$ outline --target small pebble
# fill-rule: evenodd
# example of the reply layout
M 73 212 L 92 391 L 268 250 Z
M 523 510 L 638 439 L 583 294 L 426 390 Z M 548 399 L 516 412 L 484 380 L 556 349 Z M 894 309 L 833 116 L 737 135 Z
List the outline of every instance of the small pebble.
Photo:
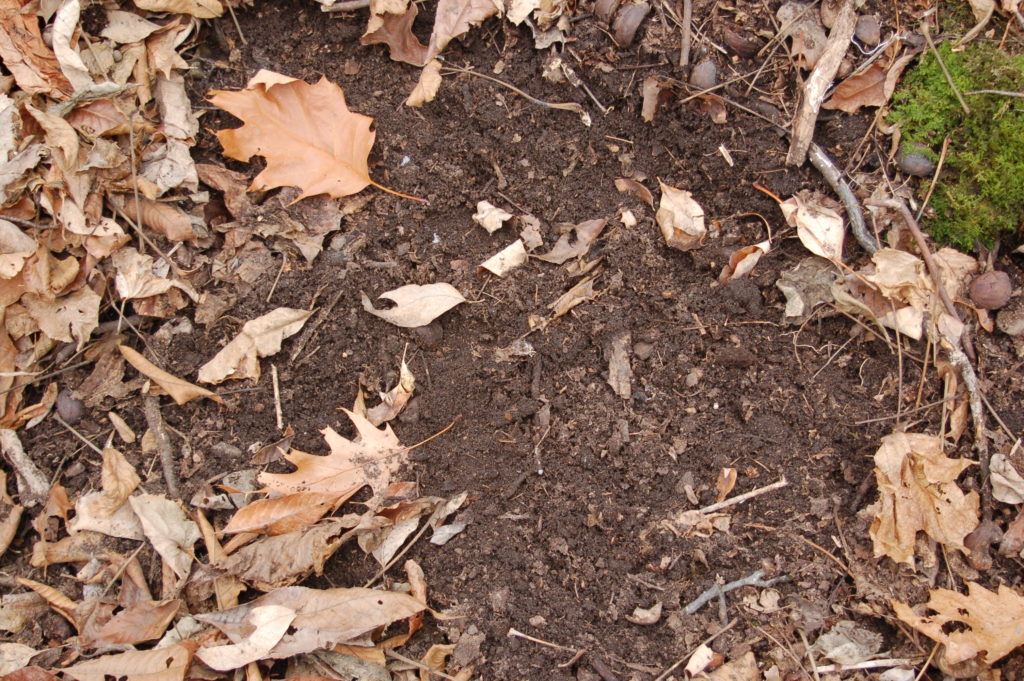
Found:
M 427 325 L 414 328 L 418 344 L 422 347 L 428 349 L 432 349 L 438 346 L 441 342 L 443 338 L 443 326 L 436 320 Z
M 73 425 L 79 422 L 84 412 L 84 405 L 82 401 L 74 397 L 69 389 L 65 389 L 60 391 L 56 399 L 56 410 L 61 419 L 65 421 L 68 425 Z
M 645 342 L 637 342 L 633 348 L 633 352 L 636 357 L 641 360 L 646 360 L 653 354 L 654 347 L 651 343 Z
M 1007 273 L 999 270 L 993 270 L 980 275 L 974 279 L 970 286 L 970 296 L 972 301 L 977 307 L 989 310 L 995 310 L 1004 307 L 1010 299 L 1013 289 L 1013 285 Z
M 712 60 L 704 60 L 695 66 L 692 71 L 690 77 L 690 84 L 701 90 L 709 89 L 718 84 L 718 71 L 717 66 Z
M 220 458 L 233 459 L 237 459 L 242 456 L 242 450 L 238 447 L 229 443 L 221 441 L 214 444 L 210 449 L 210 453 Z
M 860 42 L 869 47 L 877 45 L 880 41 L 880 37 L 881 29 L 879 21 L 874 15 L 863 15 L 858 18 L 855 30 L 855 35 Z

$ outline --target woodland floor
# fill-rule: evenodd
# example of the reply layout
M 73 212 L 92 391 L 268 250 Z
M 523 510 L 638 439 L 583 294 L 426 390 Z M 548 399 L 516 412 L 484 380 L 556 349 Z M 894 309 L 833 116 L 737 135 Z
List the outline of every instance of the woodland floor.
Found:
M 313 82 L 323 75 L 342 86 L 352 108 L 377 120 L 371 167 L 376 182 L 429 200 L 428 207 L 369 189 L 373 196 L 309 266 L 296 253 L 280 252 L 225 316 L 156 346 L 167 370 L 188 378 L 250 319 L 280 305 L 304 309 L 338 300 L 331 315 L 293 358 L 294 338 L 270 361 L 257 386 L 225 396 L 225 404 L 164 405 L 164 418 L 188 440 L 193 457 L 183 481 L 186 500 L 207 481 L 246 466 L 251 448 L 278 439 L 269 363 L 278 365 L 284 418 L 302 451 L 324 451 L 320 429 L 349 432 L 341 407 L 350 407 L 360 380 L 371 392 L 391 388 L 404 351 L 417 380 L 416 398 L 392 427 L 406 445 L 455 427 L 415 450 L 401 479 L 418 481 L 423 494 L 450 496 L 468 490 L 470 502 L 461 512 L 469 527 L 444 547 L 418 542 L 407 554 L 423 566 L 434 609 L 453 609 L 465 617 L 440 624 L 433 620 L 408 644 L 405 655 L 416 658 L 431 642 L 478 637 L 482 679 L 652 679 L 732 618 L 739 620 L 714 646 L 729 658 L 751 649 L 763 663 L 839 620 L 852 619 L 883 635 L 893 656 L 928 654 L 932 643 L 900 631 L 881 606 L 889 596 L 918 604 L 927 598 L 927 579 L 873 558 L 866 519 L 857 514 L 875 498 L 872 457 L 880 438 L 896 428 L 924 428 L 940 419 L 939 407 L 894 415 L 941 399 L 941 383 L 930 364 L 922 383 L 921 345 L 900 356 L 844 315 L 818 314 L 800 328 L 781 324 L 780 274 L 807 254 L 795 238 L 783 238 L 749 278 L 718 286 L 717 275 L 733 249 L 767 239 L 765 215 L 775 234 L 788 236 L 776 203 L 751 185 L 759 183 L 782 197 L 806 188 L 830 191 L 811 166 L 785 166 L 787 142 L 762 121 L 732 108 L 720 126 L 689 105 L 664 107 L 653 125 L 640 121 L 640 82 L 649 75 L 677 76 L 666 51 L 617 48 L 592 17 L 579 22 L 565 54 L 609 113 L 583 126 L 576 113 L 541 108 L 495 83 L 471 75 L 447 75 L 437 100 L 417 110 L 402 106 L 419 71 L 389 59 L 383 47 L 358 44 L 366 18 L 353 13 L 329 16 L 305 0 L 258 3 L 255 8 L 236 11 L 247 44 L 227 17 L 205 25 L 212 59 L 230 42 L 241 51 L 232 68 L 193 73 L 193 104 L 210 88 L 239 88 L 261 67 Z M 596 288 L 601 295 L 528 337 L 537 354 L 511 362 L 497 362 L 494 353 L 529 331 L 528 320 L 575 282 L 563 269 L 532 261 L 506 278 L 480 277 L 475 268 L 503 243 L 472 223 L 476 201 L 485 200 L 549 224 L 611 219 L 596 248 L 605 260 Z M 570 86 L 539 77 L 548 54 L 534 50 L 528 29 L 492 21 L 451 45 L 446 62 L 498 77 L 548 101 L 591 101 Z M 722 237 L 703 249 L 684 253 L 665 248 L 652 209 L 615 190 L 614 179 L 632 173 L 688 188 Z M 471 300 L 443 316 L 431 333 L 405 331 L 365 313 L 359 300 L 408 283 L 451 282 Z M 1015 434 L 1024 430 L 1020 364 L 1006 336 L 975 335 L 980 374 L 993 407 Z M 702 537 L 678 538 L 661 525 L 678 512 L 712 503 L 723 466 L 739 471 L 735 495 L 785 478 L 789 485 L 730 509 L 731 528 Z M 864 162 L 885 169 L 889 140 L 870 129 L 873 114 L 823 116 L 815 138 L 841 165 Z M 49 421 L 22 435 L 26 450 L 42 454 L 44 472 L 63 470 L 69 491 L 99 486 L 99 469 L 58 424 Z M 782 596 L 776 610 L 739 590 L 689 616 L 680 609 L 718 580 L 733 581 L 763 569 Z M 792 78 L 769 64 L 750 97 L 739 81 L 723 91 L 750 106 L 792 112 Z M 379 566 L 354 545 L 341 548 L 311 585 L 359 585 Z M 628 330 L 635 394 L 621 400 L 606 383 L 611 339 Z M 218 110 L 202 117 L 196 160 L 221 159 L 214 131 L 238 122 Z M 988 585 L 1019 583 L 1020 564 L 1001 556 L 983 578 Z M 758 70 L 761 58 L 729 60 L 719 55 L 721 79 Z M 508 636 L 510 628 L 588 654 L 566 667 L 573 653 Z M 650 627 L 629 622 L 635 608 L 663 604 L 662 618 Z M 60 639 L 67 625 L 49 615 L 35 629 L 38 640 Z M 140 432 L 146 429 L 137 396 L 116 406 Z M 102 440 L 102 411 L 87 411 L 77 427 Z M 1024 655 L 1015 652 L 1004 664 L 1004 680 L 1023 679 Z M 712 36 L 731 20 L 706 6 Z M 625 228 L 616 218 L 627 207 L 639 219 Z M 73 388 L 88 372 L 64 377 Z

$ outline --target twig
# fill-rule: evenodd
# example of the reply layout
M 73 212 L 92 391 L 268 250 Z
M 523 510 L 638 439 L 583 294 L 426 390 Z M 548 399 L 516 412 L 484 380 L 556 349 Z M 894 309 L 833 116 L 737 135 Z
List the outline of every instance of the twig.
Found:
M 0 429 L 0 447 L 16 473 L 20 504 L 26 508 L 30 508 L 43 503 L 48 499 L 50 486 L 47 479 L 24 450 L 22 443 L 14 430 L 8 429 Z
M 283 273 L 288 263 L 288 258 L 286 254 L 282 254 L 282 263 L 269 291 L 266 298 L 266 303 L 270 303 L 272 297 Z
M 862 425 L 866 424 L 886 421 L 895 419 L 929 409 L 935 406 L 941 405 L 956 399 L 956 396 L 951 396 L 946 398 L 935 401 L 910 410 L 904 411 L 899 414 L 863 420 L 855 422 L 854 425 Z
M 819 673 L 835 673 L 847 671 L 889 668 L 904 666 L 908 666 L 916 664 L 913 659 L 905 658 L 891 658 L 885 659 L 869 660 L 847 665 L 845 664 L 833 664 L 818 666 L 817 669 Z
M 314 334 L 333 311 L 342 296 L 346 292 L 343 287 L 333 296 L 326 306 L 322 307 L 318 312 L 316 318 L 306 325 L 302 333 L 296 343 L 291 355 L 291 361 L 294 362 L 302 352 Z
M 249 44 L 241 28 L 236 15 L 234 9 L 230 3 L 228 3 L 227 6 L 234 25 L 241 41 L 244 46 Z
M 1024 98 L 1024 92 L 1017 92 L 998 90 L 977 90 L 963 93 L 967 95 L 974 95 L 987 94 L 996 95 L 1019 98 Z M 4 218 L 9 220 L 12 218 L 6 217 Z
M 788 485 L 788 481 L 783 477 L 781 480 L 721 502 L 716 503 L 699 509 L 699 513 L 707 514 L 742 503 L 748 500 L 766 493 L 779 489 Z
M 888 199 L 867 199 L 866 204 L 872 206 L 892 208 L 898 211 L 910 230 L 932 277 L 938 294 L 944 305 L 948 314 L 962 324 L 960 317 L 943 284 L 941 273 L 935 263 L 919 225 L 904 201 L 893 198 Z M 976 358 L 972 342 L 967 334 L 963 334 L 961 338 L 965 352 L 972 361 Z
M 853 5 L 853 0 L 845 0 L 836 17 L 823 52 L 814 68 L 804 84 L 800 104 L 793 121 L 790 147 L 786 160 L 786 165 L 801 166 L 806 159 L 809 147 L 812 141 L 818 114 L 828 88 L 834 79 L 853 36 L 857 18 Z
M 811 142 L 808 152 L 808 157 L 814 167 L 818 170 L 833 189 L 839 196 L 845 208 L 851 224 L 851 228 L 859 244 L 871 256 L 878 251 L 879 247 L 873 235 L 868 232 L 859 201 L 846 181 L 841 172 L 821 146 Z
M 144 414 L 149 428 L 153 434 L 161 462 L 167 487 L 167 493 L 170 498 L 180 499 L 180 484 L 171 444 L 160 409 L 159 399 L 151 394 L 146 394 L 143 399 Z
M 691 44 L 692 1 L 693 0 L 683 0 L 683 12 L 681 33 L 680 64 L 680 69 L 684 69 L 688 66 Z
M 510 628 L 507 634 L 508 637 L 521 638 L 543 646 L 555 649 L 562 650 L 574 653 L 579 652 L 580 649 L 578 649 L 549 642 L 529 635 L 519 631 L 514 628 Z
M 955 347 L 949 350 L 950 359 L 955 367 L 959 370 L 964 382 L 969 398 L 969 405 L 975 429 L 974 438 L 974 446 L 978 453 L 981 477 L 981 493 L 986 520 L 990 519 L 992 506 L 989 491 L 989 467 L 990 463 L 987 437 L 985 425 L 985 413 L 982 405 L 981 392 L 977 377 L 972 365 L 964 353 Z
M 686 614 L 691 615 L 697 612 L 706 604 L 721 595 L 746 586 L 752 586 L 764 588 L 772 586 L 779 582 L 789 580 L 788 576 L 784 575 L 768 580 L 763 580 L 764 574 L 763 570 L 758 570 L 748 576 L 723 585 L 715 584 L 683 608 Z
M 545 108 L 571 111 L 580 115 L 585 125 L 589 127 L 591 123 L 588 112 L 579 104 L 574 102 L 562 103 L 548 102 L 537 98 L 512 85 L 501 80 L 485 74 L 480 73 L 468 68 L 461 68 L 447 67 L 442 69 L 442 73 L 461 73 L 475 76 L 495 83 L 512 91 L 531 102 L 537 105 Z
M 323 12 L 334 12 L 353 11 L 369 7 L 370 3 L 370 0 L 342 0 L 341 2 L 337 2 L 330 6 L 324 7 L 321 8 Z
M 284 430 L 284 425 L 280 394 L 278 371 L 275 364 L 271 364 L 271 370 L 273 391 L 277 424 L 278 429 L 282 431 Z
M 928 45 L 939 64 L 947 82 L 962 108 L 965 114 L 970 115 L 971 111 L 955 83 L 950 72 L 945 64 L 934 43 L 931 37 L 927 22 L 921 22 L 921 31 Z
M 689 660 L 696 650 L 702 646 L 706 646 L 715 640 L 715 639 L 729 630 L 737 623 L 738 619 L 735 618 L 717 632 L 707 638 L 688 652 L 676 662 L 660 674 L 654 681 L 663 681 L 682 664 Z
M 947 154 L 951 137 L 945 136 L 942 148 L 933 177 L 925 197 L 917 213 L 916 218 L 919 222 L 931 198 L 936 186 L 942 170 Z
M 102 455 L 102 450 L 93 443 L 73 427 L 61 418 L 58 414 L 53 414 L 54 418 L 65 428 L 93 450 L 95 453 Z
M 814 657 L 812 647 L 807 639 L 806 635 L 802 629 L 798 629 L 798 633 L 804 645 L 804 649 L 810 663 L 812 671 L 815 681 L 821 681 L 818 667 Z
M 431 674 L 450 681 L 460 681 L 459 679 L 438 670 L 436 670 L 424 664 L 407 657 L 390 649 L 384 649 L 386 655 L 424 671 L 428 673 L 428 679 Z

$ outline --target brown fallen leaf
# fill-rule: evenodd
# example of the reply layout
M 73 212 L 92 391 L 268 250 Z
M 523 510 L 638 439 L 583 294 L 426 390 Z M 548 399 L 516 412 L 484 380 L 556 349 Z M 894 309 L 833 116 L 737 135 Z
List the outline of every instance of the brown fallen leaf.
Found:
M 594 290 L 595 275 L 586 278 L 579 282 L 548 306 L 553 312 L 552 318 L 555 319 L 564 315 L 578 305 L 588 301 L 596 299 L 597 295 Z
M 407 2 L 404 11 L 396 11 L 376 12 L 371 2 L 371 19 L 364 34 L 360 39 L 361 45 L 382 44 L 388 45 L 390 59 L 422 67 L 431 60 L 427 46 L 423 45 L 413 33 L 412 26 L 418 14 L 418 5 L 414 2 Z
M 175 400 L 176 404 L 181 405 L 199 397 L 207 397 L 218 403 L 223 403 L 223 399 L 211 391 L 179 378 L 159 368 L 131 347 L 119 345 L 118 348 L 125 359 L 141 373 L 155 382 Z
M 480 24 L 489 17 L 505 12 L 503 4 L 500 0 L 439 0 L 436 11 L 434 25 L 427 51 L 430 59 L 439 54 L 449 43 L 453 39 L 465 33 L 471 28 Z
M 372 425 L 378 426 L 397 417 L 405 407 L 414 392 L 416 383 L 415 378 L 404 359 L 400 367 L 398 383 L 389 392 L 380 394 L 382 403 L 369 409 L 363 414 Z
M 259 358 L 275 354 L 280 350 L 283 340 L 297 333 L 312 314 L 313 310 L 304 310 L 282 307 L 245 323 L 238 335 L 199 370 L 198 379 L 202 382 L 217 384 L 229 379 L 259 378 L 260 374 Z
M 297 200 L 321 193 L 337 198 L 357 193 L 371 184 L 383 189 L 370 179 L 367 159 L 375 138 L 372 118 L 352 112 L 348 109 L 342 89 L 323 77 L 315 86 L 295 79 L 282 82 L 282 75 L 261 70 L 242 91 L 211 90 L 208 97 L 212 103 L 244 121 L 244 127 L 217 132 L 226 156 L 245 162 L 255 155 L 264 156 L 268 166 L 252 181 L 251 191 L 286 186 L 299 187 L 302 191 Z
M 836 87 L 831 96 L 821 107 L 825 109 L 840 110 L 849 113 L 855 113 L 865 106 L 881 107 L 886 105 L 894 92 L 898 79 L 910 61 L 917 56 L 917 52 L 912 51 L 892 61 L 884 60 L 875 61 L 864 71 L 851 75 Z
M 618 191 L 627 194 L 644 202 L 653 208 L 654 204 L 653 193 L 638 181 L 628 178 L 617 178 L 615 181 L 615 186 Z
M 924 434 L 894 433 L 884 437 L 874 458 L 880 499 L 869 508 L 874 516 L 869 532 L 874 543 L 874 556 L 887 556 L 895 561 L 914 565 L 914 550 L 917 533 L 923 531 L 931 538 L 947 547 L 967 551 L 963 540 L 979 523 L 979 496 L 974 490 L 965 495 L 956 484 L 957 476 L 974 462 L 967 459 L 952 459 L 943 455 L 941 438 Z
M 730 256 L 729 262 L 723 269 L 719 277 L 718 281 L 723 284 L 734 279 L 742 278 L 748 274 L 760 260 L 761 256 L 768 252 L 771 246 L 770 241 L 766 241 L 739 249 Z
M 195 560 L 192 547 L 202 537 L 195 522 L 189 519 L 178 503 L 160 495 L 145 494 L 130 497 L 129 502 L 141 522 L 145 534 L 154 548 L 180 579 L 187 577 Z
M 408 328 L 424 326 L 465 300 L 461 293 L 449 283 L 435 283 L 426 285 L 409 284 L 379 295 L 379 297 L 394 302 L 395 306 L 389 309 L 377 309 L 365 293 L 361 294 L 363 308 L 368 312 L 397 326 Z
M 785 3 L 777 10 L 776 17 L 781 29 L 778 38 L 783 39 L 788 37 L 792 39 L 791 53 L 797 66 L 806 70 L 812 70 L 824 52 L 828 38 L 820 20 L 820 13 L 815 10 L 809 11 L 810 4 L 791 1 Z
M 320 575 L 326 562 L 354 533 L 347 523 L 330 520 L 288 533 L 261 538 L 235 551 L 217 564 L 218 569 L 259 590 L 266 591 L 296 584 L 313 574 Z
M 329 427 L 321 431 L 331 450 L 328 455 L 320 456 L 294 450 L 284 457 L 297 468 L 294 472 L 283 474 L 261 473 L 258 480 L 271 491 L 280 494 L 291 494 L 301 492 L 317 492 L 339 496 L 338 505 L 369 484 L 375 495 L 388 486 L 391 477 L 405 461 L 408 448 L 401 445 L 389 425 L 380 431 L 365 418 L 351 411 L 344 410 L 356 427 L 357 439 L 349 441 Z
M 668 246 L 685 251 L 701 246 L 707 234 L 704 219 L 704 211 L 694 199 L 689 191 L 681 190 L 659 182 L 662 195 L 656 215 L 656 221 Z
M 535 258 L 554 264 L 562 264 L 570 259 L 580 257 L 587 253 L 607 223 L 607 219 L 596 219 L 586 221 L 571 227 L 571 231 L 564 232 L 548 253 L 534 256 Z
M 842 217 L 826 203 L 823 195 L 805 190 L 794 195 L 779 205 L 788 224 L 797 227 L 798 237 L 805 247 L 814 254 L 841 263 L 845 230 Z
M 942 654 L 948 664 L 952 665 L 979 657 L 987 665 L 994 664 L 1024 643 L 1024 598 L 1009 586 L 999 585 L 996 593 L 974 582 L 967 582 L 968 594 L 964 594 L 940 588 L 931 591 L 929 601 L 924 605 L 931 614 L 919 617 L 907 604 L 893 600 L 891 604 L 898 618 L 944 646 Z
M 232 639 L 243 638 L 250 627 L 245 622 L 246 615 L 255 608 L 273 605 L 289 608 L 296 613 L 291 625 L 290 633 L 285 634 L 268 656 L 273 659 L 280 659 L 339 644 L 372 645 L 368 635 L 375 630 L 395 622 L 414 617 L 427 608 L 426 604 L 407 594 L 364 588 L 349 588 L 319 589 L 294 586 L 277 589 L 243 605 L 225 611 L 197 616 L 199 620 L 217 627 Z
M 102 626 L 97 636 L 91 643 L 93 648 L 113 645 L 133 645 L 143 642 L 158 639 L 163 635 L 171 621 L 183 604 L 182 600 L 174 599 L 161 601 L 150 601 L 133 604 L 116 614 Z
M 418 81 L 412 92 L 405 102 L 406 106 L 415 107 L 419 107 L 426 103 L 434 100 L 442 82 L 441 70 L 442 66 L 438 60 L 433 59 L 422 70 Z
M 286 534 L 317 522 L 335 506 L 338 496 L 313 492 L 304 492 L 276 498 L 256 501 L 238 510 L 221 532 L 228 534 L 247 532 L 262 533 L 270 535 Z
M 109 678 L 116 678 L 125 681 L 183 681 L 198 644 L 193 641 L 184 641 L 168 647 L 142 651 L 134 650 L 123 653 L 103 656 L 62 669 L 63 673 L 78 681 L 104 681 Z

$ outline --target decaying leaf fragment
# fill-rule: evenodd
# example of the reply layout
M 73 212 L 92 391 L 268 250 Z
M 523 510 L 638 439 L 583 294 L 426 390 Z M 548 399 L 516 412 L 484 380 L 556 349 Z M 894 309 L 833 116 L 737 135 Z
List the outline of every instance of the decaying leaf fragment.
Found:
M 339 505 L 368 484 L 376 495 L 389 484 L 391 476 L 398 470 L 405 460 L 408 448 L 402 446 L 389 426 L 379 430 L 365 418 L 351 411 L 344 410 L 357 429 L 358 437 L 354 440 L 347 440 L 329 427 L 321 431 L 331 450 L 326 456 L 313 455 L 293 449 L 284 457 L 297 468 L 294 472 L 283 474 L 261 473 L 259 479 L 270 491 L 280 494 L 292 494 L 302 492 L 316 492 L 339 496 Z
M 206 664 L 217 671 L 227 671 L 243 667 L 252 662 L 256 662 L 269 656 L 272 649 L 281 639 L 287 631 L 296 614 L 294 610 L 280 605 L 267 605 L 253 608 L 248 612 L 245 621 L 251 630 L 246 637 L 236 643 L 200 648 L 195 655 Z
M 173 398 L 177 405 L 181 405 L 199 397 L 207 397 L 219 403 L 223 402 L 222 398 L 211 391 L 177 377 L 161 369 L 148 360 L 140 353 L 129 346 L 119 345 L 118 348 L 124 358 L 141 373 L 156 383 Z
M 923 531 L 931 538 L 947 547 L 967 552 L 963 539 L 978 526 L 979 500 L 977 492 L 963 493 L 954 481 L 974 461 L 948 458 L 942 453 L 942 440 L 936 436 L 908 433 L 892 433 L 884 438 L 874 458 L 880 499 L 869 508 L 874 516 L 870 529 L 875 556 L 888 556 L 894 561 L 914 565 L 914 550 L 917 533 Z
M 805 247 L 816 255 L 838 262 L 842 262 L 842 252 L 845 233 L 842 217 L 831 207 L 824 205 L 824 197 L 819 194 L 802 191 L 779 205 L 788 224 L 797 227 L 798 236 Z
M 831 96 L 822 106 L 823 109 L 836 109 L 855 114 L 861 108 L 866 106 L 881 107 L 887 104 L 894 91 L 900 76 L 907 65 L 918 53 L 911 51 L 898 58 L 890 60 L 886 59 L 875 61 L 865 70 L 850 76 L 836 87 Z
M 378 427 L 382 424 L 395 418 L 403 410 L 413 394 L 416 384 L 415 377 L 403 358 L 399 373 L 399 381 L 389 392 L 380 394 L 382 403 L 365 411 L 364 415 L 371 424 Z
M 447 283 L 437 283 L 425 285 L 409 284 L 382 294 L 378 297 L 396 302 L 396 307 L 388 309 L 377 309 L 365 293 L 361 294 L 364 310 L 397 326 L 408 328 L 424 326 L 465 300 L 461 293 L 453 286 Z
M 227 156 L 245 162 L 255 155 L 265 156 L 268 166 L 254 179 L 250 189 L 259 190 L 285 186 L 299 187 L 302 191 L 298 199 L 319 194 L 339 198 L 357 193 L 373 183 L 369 176 L 367 159 L 375 138 L 370 117 L 350 112 L 341 88 L 323 77 L 315 86 L 261 69 L 242 91 L 210 91 L 209 101 L 246 122 L 243 127 L 216 133 Z
M 275 354 L 280 351 L 283 340 L 297 333 L 312 314 L 312 310 L 304 310 L 281 307 L 246 323 L 239 334 L 213 358 L 199 369 L 198 379 L 203 382 L 216 384 L 228 379 L 260 378 L 259 358 Z
M 555 264 L 561 264 L 570 259 L 581 257 L 586 254 L 607 223 L 607 219 L 594 219 L 572 226 L 560 236 L 558 240 L 547 254 L 533 256 L 538 259 Z
M 477 204 L 477 212 L 471 217 L 475 222 L 492 234 L 503 226 L 504 222 L 512 218 L 512 214 L 502 209 L 495 206 L 487 201 L 479 201 Z
M 525 263 L 527 259 L 527 252 L 522 238 L 517 240 L 494 255 L 482 263 L 480 267 L 487 270 L 500 277 L 503 277 L 514 269 Z
M 695 248 L 701 245 L 706 236 L 707 232 L 704 222 L 704 212 L 700 205 L 693 199 L 690 192 L 660 183 L 662 195 L 656 215 L 656 219 L 666 243 L 670 247 L 685 251 Z
M 1024 643 L 1024 597 L 1005 585 L 999 585 L 997 592 L 990 591 L 975 582 L 967 582 L 968 594 L 942 589 L 932 590 L 925 607 L 934 614 L 919 617 L 908 605 L 894 600 L 891 605 L 900 619 L 945 647 L 942 654 L 948 664 L 952 665 L 979 657 L 986 665 L 992 665 Z

